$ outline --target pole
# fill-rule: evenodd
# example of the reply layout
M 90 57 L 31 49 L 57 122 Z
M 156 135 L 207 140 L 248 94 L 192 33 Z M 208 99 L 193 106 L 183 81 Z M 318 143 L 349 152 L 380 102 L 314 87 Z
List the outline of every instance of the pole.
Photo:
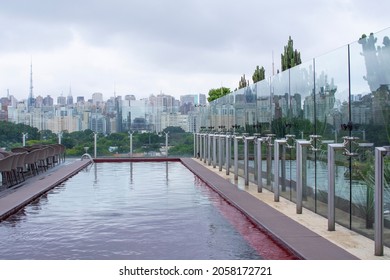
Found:
M 94 136 L 94 158 L 98 157 L 97 156 L 97 134 L 95 131 Z
M 374 211 L 375 215 L 375 229 L 374 233 L 375 249 L 375 256 L 383 256 L 384 252 L 384 225 L 383 206 L 384 198 L 383 200 L 384 188 L 384 161 L 383 157 L 387 154 L 387 150 L 383 147 L 376 147 L 375 150 L 375 209 Z
M 164 132 L 165 134 L 165 141 L 166 153 L 166 157 L 168 157 L 168 136 L 169 132 Z
M 133 153 L 133 133 L 131 132 L 129 132 L 129 142 L 130 140 L 129 147 L 129 156 L 132 157 Z
M 22 133 L 23 138 L 22 136 L 23 141 L 22 139 L 23 143 L 23 147 L 26 146 L 26 138 L 28 134 L 29 133 Z
M 58 134 L 58 144 L 62 144 L 62 140 L 61 142 L 62 138 L 61 140 L 62 136 L 62 134 L 61 130 Z

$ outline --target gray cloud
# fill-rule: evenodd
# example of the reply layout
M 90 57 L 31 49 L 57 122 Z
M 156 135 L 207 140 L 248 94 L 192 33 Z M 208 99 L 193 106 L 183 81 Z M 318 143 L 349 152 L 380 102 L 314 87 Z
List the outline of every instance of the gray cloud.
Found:
M 145 0 L 77 1 L 47 1 L 16 0 L 1 2 L 0 7 L 0 58 L 3 62 L 0 66 L 0 96 L 9 88 L 19 98 L 25 97 L 29 77 L 28 66 L 31 55 L 34 62 L 35 93 L 58 95 L 70 84 L 82 94 L 87 95 L 94 91 L 112 92 L 114 87 L 125 93 L 133 93 L 139 96 L 157 93 L 161 90 L 175 95 L 199 92 L 207 93 L 208 89 L 224 84 L 232 89 L 236 87 L 241 75 L 251 76 L 256 65 L 264 66 L 270 76 L 273 55 L 276 68 L 280 68 L 280 55 L 290 35 L 294 40 L 294 46 L 301 52 L 304 62 L 355 40 L 363 33 L 374 32 L 387 27 L 388 20 L 386 12 L 390 7 L 389 1 L 364 1 L 332 0 L 264 1 L 246 0 L 236 1 L 174 0 L 156 1 Z M 8 71 L 12 69 L 19 69 L 16 75 Z

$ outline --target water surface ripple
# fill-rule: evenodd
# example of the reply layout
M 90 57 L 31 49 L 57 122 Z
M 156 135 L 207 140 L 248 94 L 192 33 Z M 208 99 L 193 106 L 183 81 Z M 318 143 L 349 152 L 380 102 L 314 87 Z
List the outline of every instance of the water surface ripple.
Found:
M 179 162 L 157 163 L 99 163 L 83 171 L 49 192 L 0 224 L 0 259 L 7 259 L 135 259 L 252 259 L 289 259 L 294 258 L 270 240 L 244 216 L 203 183 Z

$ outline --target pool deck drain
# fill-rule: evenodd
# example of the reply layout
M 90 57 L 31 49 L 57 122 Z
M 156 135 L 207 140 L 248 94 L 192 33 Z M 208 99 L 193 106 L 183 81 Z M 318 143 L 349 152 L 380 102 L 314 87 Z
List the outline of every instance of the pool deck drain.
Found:
M 251 183 L 245 188 L 241 177 L 238 181 L 233 181 L 233 175 L 225 175 L 225 170 L 221 171 L 196 159 L 187 158 L 175 159 L 170 158 L 169 160 L 180 161 L 190 170 L 228 201 L 247 216 L 253 222 L 269 232 L 277 241 L 286 246 L 295 254 L 303 259 L 312 260 L 354 260 L 358 259 L 377 260 L 390 260 L 390 249 L 385 247 L 384 256 L 374 256 L 374 241 L 336 224 L 336 231 L 326 231 L 327 219 L 304 208 L 303 214 L 295 214 L 295 204 L 281 197 L 279 202 L 273 202 L 273 194 L 264 188 L 262 193 L 257 193 L 257 187 Z M 90 164 L 88 160 L 77 160 L 71 163 L 59 165 L 49 171 L 28 179 L 19 187 L 0 191 L 0 221 L 11 215 L 59 184 L 71 177 Z

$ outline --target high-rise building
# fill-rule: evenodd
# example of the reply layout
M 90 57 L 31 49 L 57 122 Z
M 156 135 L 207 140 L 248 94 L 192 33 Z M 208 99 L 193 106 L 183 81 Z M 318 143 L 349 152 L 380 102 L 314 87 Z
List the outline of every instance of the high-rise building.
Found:
M 77 103 L 84 103 L 85 101 L 84 96 L 78 96 L 77 99 Z
M 99 104 L 103 103 L 103 94 L 101 93 L 95 92 L 97 93 L 93 93 L 92 96 L 92 103 L 95 105 L 101 105 Z
M 65 106 L 66 104 L 66 97 L 65 97 L 62 95 L 57 98 L 57 103 L 58 105 L 62 105 Z
M 43 98 L 43 105 L 46 106 L 53 106 L 54 102 L 53 98 L 49 95 L 47 95 L 47 96 Z
M 207 101 L 206 95 L 204 94 L 199 94 L 199 103 L 197 104 L 202 105 L 206 105 Z
M 73 97 L 71 93 L 71 90 L 70 90 L 68 95 L 67 98 L 66 104 L 69 105 L 73 105 Z

